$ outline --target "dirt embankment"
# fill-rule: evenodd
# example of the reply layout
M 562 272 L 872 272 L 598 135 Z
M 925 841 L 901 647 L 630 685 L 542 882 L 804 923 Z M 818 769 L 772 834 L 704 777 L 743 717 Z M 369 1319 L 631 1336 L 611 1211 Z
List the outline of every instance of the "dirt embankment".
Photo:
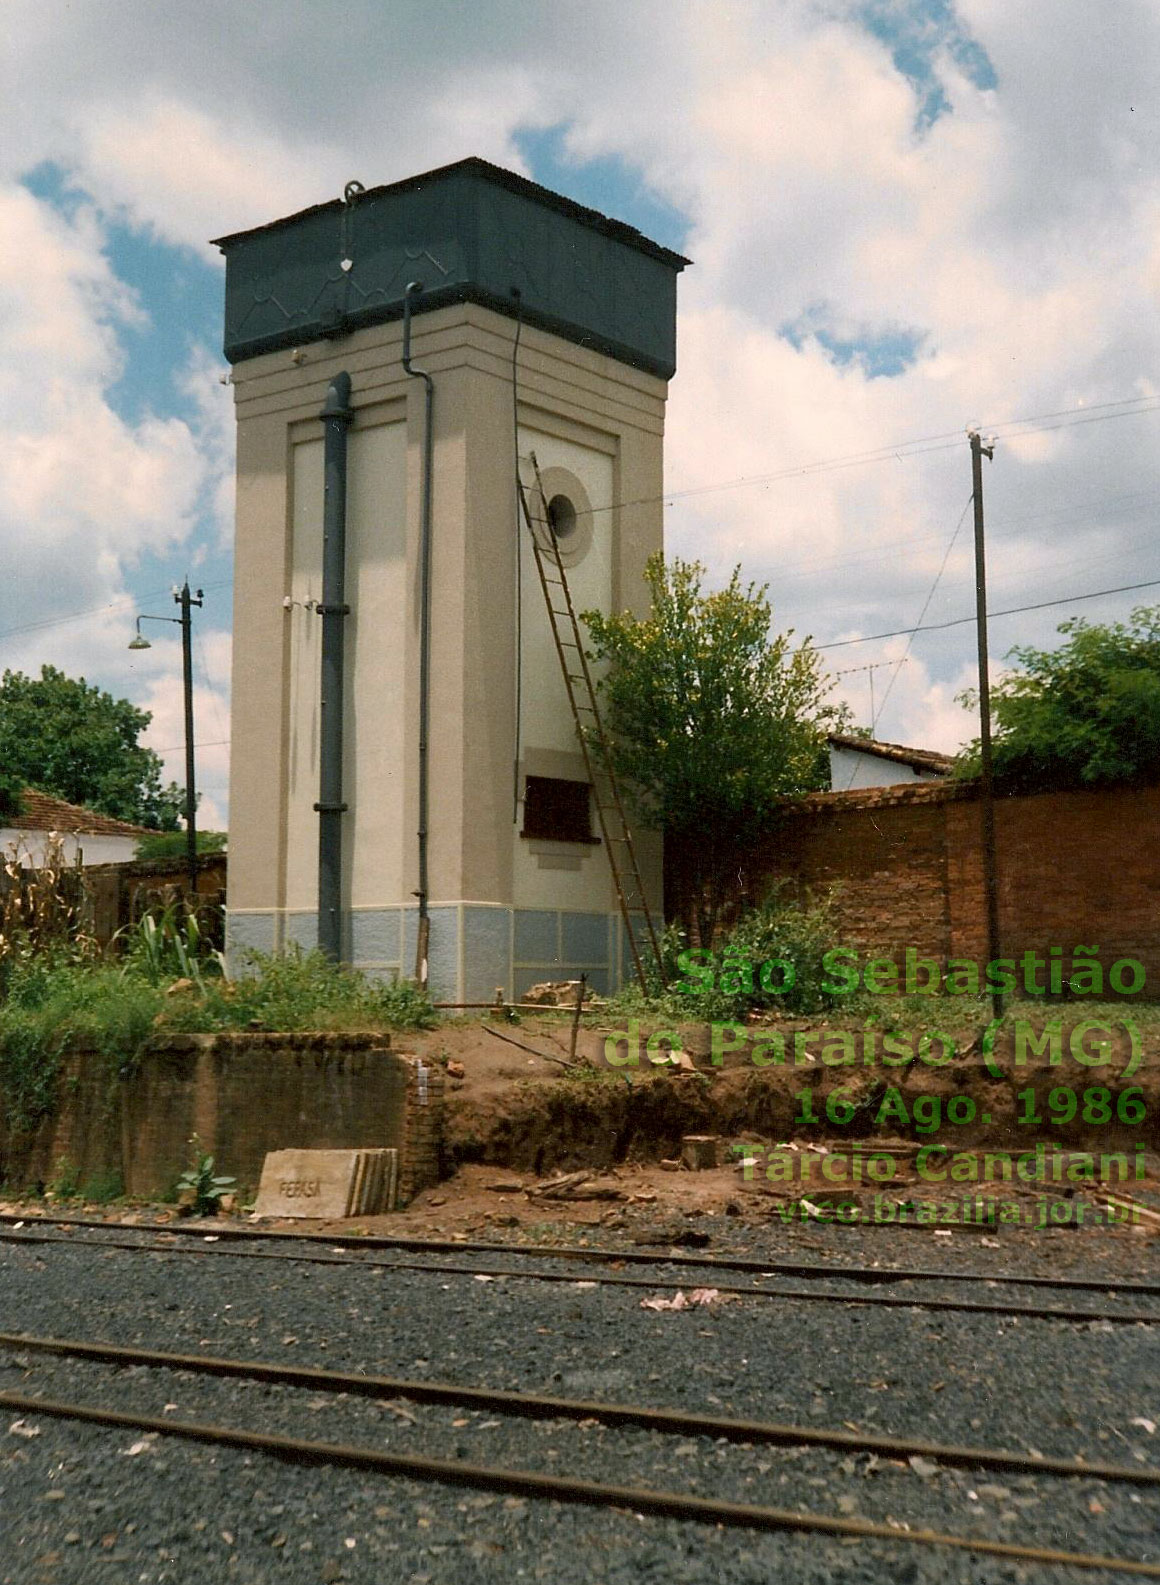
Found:
M 884 1061 L 880 1041 L 870 1057 L 862 1046 L 845 1046 L 840 1031 L 826 1030 L 795 1051 L 788 1040 L 785 1061 L 768 1061 L 771 1047 L 753 1049 L 770 1031 L 752 1030 L 750 1043 L 713 1063 L 708 1038 L 691 1029 L 682 1047 L 694 1056 L 692 1068 L 655 1067 L 642 1053 L 635 1064 L 605 1061 L 604 1035 L 587 1030 L 580 1045 L 595 1064 L 580 1077 L 550 1061 L 534 1061 L 508 1045 L 497 1063 L 490 1048 L 477 1055 L 469 1046 L 494 1046 L 483 1034 L 460 1044 L 464 1076 L 451 1082 L 445 1136 L 450 1166 L 473 1161 L 539 1174 L 581 1166 L 600 1169 L 624 1162 L 649 1163 L 677 1155 L 683 1134 L 716 1134 L 731 1142 L 823 1141 L 832 1146 L 856 1141 L 900 1140 L 955 1149 L 1030 1150 L 1042 1142 L 1087 1151 L 1155 1152 L 1160 1142 L 1160 1043 L 1154 1035 L 1142 1044 L 1122 1028 L 1108 1032 L 1106 1050 L 1091 1033 L 1072 1041 L 1079 1018 L 1063 1018 L 1058 1042 L 1017 1042 L 1014 1030 L 1003 1031 L 988 1053 L 967 1036 L 949 1061 L 945 1050 L 933 1048 L 911 1059 Z M 546 1030 L 524 1028 L 515 1037 L 538 1051 L 558 1053 Z

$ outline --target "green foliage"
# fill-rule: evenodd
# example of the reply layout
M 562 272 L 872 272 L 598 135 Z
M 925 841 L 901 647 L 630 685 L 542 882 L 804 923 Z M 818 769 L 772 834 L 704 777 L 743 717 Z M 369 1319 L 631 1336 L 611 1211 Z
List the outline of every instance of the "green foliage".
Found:
M 79 679 L 72 679 L 54 667 L 44 666 L 38 679 L 7 670 L 0 681 L 0 762 L 10 786 L 29 786 L 120 819 L 156 828 L 173 828 L 184 799 L 175 785 L 161 786 L 161 758 L 137 742 L 151 715 Z
M 433 1026 L 437 1018 L 428 996 L 416 985 L 409 981 L 377 982 L 356 971 L 336 966 L 319 952 L 304 953 L 296 950 L 274 956 L 254 951 L 245 954 L 247 972 L 220 989 L 208 984 L 205 996 L 219 1027 L 249 1028 L 274 1031 L 307 1029 L 328 1030 L 359 1030 L 381 1028 L 415 1029 Z
M 31 954 L 14 959 L 8 967 L 4 1000 L 0 1007 L 0 1091 L 7 1123 L 18 1131 L 31 1128 L 53 1111 L 62 1057 L 71 1046 L 96 1049 L 105 1059 L 111 1080 L 132 1073 L 165 1007 L 164 993 L 137 977 L 126 978 L 117 968 L 108 965 L 67 963 Z
M 138 843 L 135 852 L 135 859 L 151 862 L 161 859 L 184 858 L 187 852 L 187 842 L 185 829 L 160 831 L 142 838 Z M 195 832 L 198 855 L 214 854 L 224 852 L 227 845 L 227 833 L 223 831 L 203 831 L 199 829 Z
M 199 1138 L 195 1133 L 190 1140 L 192 1155 L 191 1165 L 179 1179 L 176 1186 L 178 1194 L 187 1193 L 193 1196 L 191 1208 L 196 1215 L 213 1215 L 217 1213 L 222 1196 L 233 1191 L 236 1186 L 236 1179 L 232 1177 L 216 1176 L 214 1172 L 214 1156 L 202 1152 Z
M 822 989 L 824 956 L 839 937 L 830 901 L 798 905 L 776 888 L 761 906 L 744 914 L 714 952 L 688 955 L 685 933 L 670 926 L 661 942 L 667 987 L 661 989 L 659 979 L 652 979 L 648 997 L 634 987 L 613 998 L 610 1005 L 620 1014 L 647 1013 L 680 1021 L 739 1021 L 751 1013 L 811 1014 L 833 1007 L 840 999 Z M 771 987 L 793 980 L 785 992 L 761 989 L 760 966 L 773 959 L 790 966 L 792 974 L 780 970 L 768 978 Z
M 0 769 L 0 817 L 10 817 L 22 813 L 24 785 L 20 776 L 6 768 Z
M 796 1015 L 814 1013 L 834 1006 L 837 998 L 821 988 L 826 975 L 822 960 L 839 937 L 831 904 L 819 901 L 803 906 L 789 900 L 776 888 L 761 906 L 744 915 L 729 934 L 717 955 L 723 971 L 716 976 L 719 996 L 722 984 L 740 980 L 739 989 L 725 993 L 732 997 L 734 1010 L 726 1017 L 739 1017 L 750 1011 L 780 1011 Z M 792 966 L 792 985 L 783 993 L 761 990 L 759 975 L 760 965 L 775 959 Z M 747 989 L 749 982 L 744 971 L 725 978 L 730 961 L 752 966 L 753 989 Z M 782 983 L 781 972 L 771 978 L 774 984 Z
M 183 960 L 165 958 L 164 951 L 175 950 L 178 936 L 158 954 L 159 931 L 143 931 L 140 940 L 149 943 L 120 964 L 56 960 L 48 954 L 23 953 L 8 961 L 0 1006 L 0 1106 L 7 1125 L 18 1131 L 30 1130 L 54 1109 L 62 1060 L 68 1049 L 91 1048 L 102 1056 L 111 1085 L 134 1074 L 151 1038 L 159 1034 L 237 1029 L 266 1031 L 416 1029 L 433 1026 L 438 1019 L 427 995 L 408 982 L 384 984 L 332 964 L 320 954 L 250 955 L 247 973 L 235 982 L 206 971 L 203 959 L 184 960 L 192 971 L 175 976 L 192 982 L 182 995 L 173 994 L 171 969 Z
M 80 1191 L 80 1180 L 79 1169 L 66 1157 L 62 1156 L 56 1163 L 54 1176 L 48 1187 L 53 1197 L 58 1200 L 74 1199 Z
M 138 975 L 154 986 L 185 978 L 204 990 L 206 976 L 222 978 L 225 973 L 224 955 L 212 946 L 196 912 L 187 910 L 181 902 L 173 900 L 157 913 L 147 913 L 134 925 L 119 931 L 114 939 L 124 947 L 124 972 Z
M 119 1171 L 114 1168 L 106 1168 L 98 1171 L 84 1181 L 80 1189 L 81 1196 L 85 1201 L 95 1204 L 106 1204 L 124 1197 L 124 1183 Z
M 1160 607 L 1134 609 L 1128 624 L 1091 625 L 1079 617 L 1063 622 L 1057 630 L 1067 641 L 1051 652 L 1022 646 L 1009 652 L 1021 669 L 1005 675 L 991 689 L 993 755 L 996 778 L 1006 790 L 1028 792 L 1115 784 L 1152 783 L 1160 776 Z M 962 777 L 978 775 L 980 750 L 977 739 L 960 754 L 955 773 Z M 977 709 L 977 694 L 964 694 L 960 701 Z
M 649 615 L 583 613 L 593 644 L 592 660 L 608 665 L 600 686 L 613 766 L 645 823 L 663 830 L 689 871 L 683 910 L 687 927 L 696 913 L 701 940 L 711 940 L 734 846 L 765 826 L 775 800 L 826 786 L 826 732 L 844 721 L 842 711 L 824 702 L 831 687 L 808 640 L 795 648 L 792 632 L 774 634 L 766 586 L 742 585 L 738 568 L 724 590 L 702 592 L 703 565 L 655 556 L 645 568 L 652 601 Z

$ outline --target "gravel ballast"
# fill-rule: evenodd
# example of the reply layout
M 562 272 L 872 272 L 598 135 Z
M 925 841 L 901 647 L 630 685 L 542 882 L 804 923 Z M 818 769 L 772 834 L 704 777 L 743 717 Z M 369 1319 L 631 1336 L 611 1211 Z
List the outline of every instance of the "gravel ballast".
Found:
M 99 1248 L 100 1235 L 76 1232 L 67 1246 L 0 1246 L 0 1329 L 211 1354 L 905 1435 L 1118 1463 L 1160 1464 L 1160 1328 L 745 1299 L 672 1313 L 641 1310 L 641 1290 L 594 1287 L 579 1268 L 567 1284 L 286 1262 L 197 1259 Z M 88 1580 L 403 1581 L 839 1581 L 1034 1581 L 1102 1577 L 912 1545 L 752 1533 L 461 1490 L 348 1471 L 300 1468 L 260 1456 L 26 1415 L 0 1419 L 0 1585 L 87 1585 Z M 374 1400 L 157 1370 L 128 1370 L 10 1349 L 0 1353 L 0 1390 L 413 1453 L 698 1494 L 1133 1559 L 1160 1559 L 1160 1491 L 1090 1480 L 923 1467 L 814 1449 L 741 1446 L 561 1421 L 527 1422 L 478 1411 Z M 1153 1277 L 1147 1240 L 1073 1241 L 1067 1269 L 1085 1277 Z M 988 1249 L 959 1238 L 972 1267 L 1053 1271 L 1055 1238 Z M 962 1251 L 880 1230 L 868 1258 L 953 1268 Z M 732 1237 L 740 1253 L 801 1256 L 802 1246 L 766 1229 Z M 663 1267 L 655 1275 L 708 1286 L 713 1275 Z M 1013 1297 L 951 1281 L 937 1293 Z M 1060 1295 L 1051 1302 L 1114 1306 L 1115 1298 Z M 851 1259 L 868 1260 L 841 1232 L 830 1247 Z

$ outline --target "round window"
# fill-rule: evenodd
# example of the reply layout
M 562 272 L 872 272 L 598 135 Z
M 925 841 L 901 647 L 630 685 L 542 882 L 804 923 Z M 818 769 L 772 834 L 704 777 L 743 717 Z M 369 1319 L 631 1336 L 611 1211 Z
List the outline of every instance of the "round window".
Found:
M 557 540 L 565 540 L 575 532 L 577 525 L 577 516 L 575 507 L 570 499 L 564 494 L 554 494 L 548 503 L 547 512 L 550 526 Z
M 569 470 L 559 466 L 551 466 L 543 470 L 533 502 L 533 535 L 541 550 L 561 566 L 572 567 L 581 564 L 592 546 L 595 522 L 591 502 L 581 480 Z

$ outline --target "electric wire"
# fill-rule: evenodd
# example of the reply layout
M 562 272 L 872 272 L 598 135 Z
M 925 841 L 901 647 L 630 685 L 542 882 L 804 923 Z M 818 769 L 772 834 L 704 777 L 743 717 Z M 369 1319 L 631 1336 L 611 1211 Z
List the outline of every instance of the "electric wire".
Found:
M 997 618 L 1071 604 L 1121 593 L 1160 586 L 1160 578 L 1025 605 L 988 613 L 988 622 Z M 819 644 L 810 644 L 811 648 L 819 651 L 917 633 L 939 631 L 974 623 L 977 617 L 972 615 L 933 624 Z
M 962 444 L 964 432 L 953 431 L 937 436 L 922 437 L 839 457 L 800 464 L 763 474 L 745 476 L 592 507 L 591 514 L 661 502 L 667 503 L 731 489 L 761 485 L 802 477 L 956 448 Z M 1116 411 L 1097 411 L 1094 407 L 1072 417 L 1060 416 L 1064 412 L 1034 415 L 984 427 L 998 438 L 1016 439 L 1035 434 L 1160 411 L 1160 397 L 1126 398 L 1117 403 L 1097 404 L 1098 407 L 1120 409 Z M 1039 418 L 1050 419 L 1061 418 L 1059 423 L 1046 423 L 1033 427 L 1016 427 L 1035 424 Z M 1127 403 L 1148 404 L 1128 407 Z M 1011 428 L 1016 433 L 1004 435 Z
M 876 711 L 872 709 L 870 728 L 872 737 L 878 721 L 884 711 L 892 689 L 902 667 L 908 660 L 915 633 L 921 630 L 921 624 L 938 588 L 939 584 L 974 498 L 973 490 L 968 497 L 948 543 L 938 570 L 925 600 L 914 628 L 910 630 L 904 652 L 895 665 L 882 698 Z M 854 760 L 845 790 L 850 790 L 858 770 L 858 762 Z
M 948 449 L 962 444 L 962 431 L 948 431 L 828 459 L 819 459 L 768 473 L 735 478 L 589 508 L 592 515 L 637 506 L 666 503 L 725 490 L 775 482 Z M 1004 431 L 1015 430 L 1010 438 L 1160 411 L 1160 396 L 1143 396 L 1096 404 L 1086 410 L 1062 409 L 981 427 L 1003 439 Z M 135 604 L 141 601 L 125 599 L 0 631 L 0 640 Z M 228 588 L 233 580 L 223 580 L 203 586 L 208 589 Z M 517 318 L 517 336 L 513 351 L 513 375 L 518 351 L 520 323 Z M 160 598 L 165 590 L 140 596 L 140 600 Z M 513 387 L 513 416 L 515 408 L 515 391 Z
M 875 718 L 871 723 L 871 732 L 875 729 L 877 720 L 885 709 L 889 697 L 902 665 L 909 656 L 915 633 L 921 629 L 923 620 L 934 597 L 974 498 L 972 493 L 968 497 L 945 552 L 941 563 L 914 628 L 910 631 L 904 651 L 889 680 Z

